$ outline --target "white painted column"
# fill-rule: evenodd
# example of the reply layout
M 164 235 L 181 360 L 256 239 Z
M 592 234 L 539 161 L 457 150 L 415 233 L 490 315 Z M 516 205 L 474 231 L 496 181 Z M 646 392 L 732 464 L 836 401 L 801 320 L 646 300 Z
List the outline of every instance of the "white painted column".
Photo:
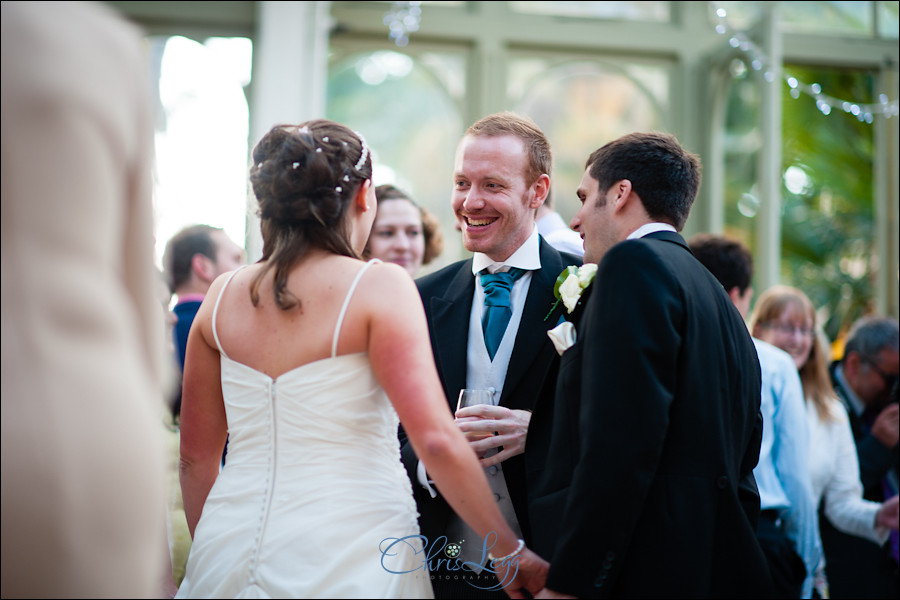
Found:
M 284 123 L 296 123 L 325 116 L 328 39 L 331 22 L 329 1 L 257 1 L 257 29 L 254 37 L 252 81 L 251 85 L 249 143 L 252 157 L 252 149 L 266 132 L 274 125 Z M 263 254 L 256 201 L 248 188 L 248 206 L 246 248 L 249 262 L 255 262 Z
M 783 65 L 783 47 L 781 34 L 778 29 L 777 9 L 774 2 L 768 4 L 759 29 L 762 40 L 762 48 L 769 61 L 758 75 L 761 88 L 761 121 L 762 145 L 759 155 L 758 167 L 760 208 L 757 217 L 758 221 L 756 227 L 757 243 L 755 265 L 757 289 L 759 293 L 780 282 L 781 245 L 782 181 L 781 171 L 782 161 L 782 117 L 781 92 Z M 768 80 L 762 76 L 769 72 Z

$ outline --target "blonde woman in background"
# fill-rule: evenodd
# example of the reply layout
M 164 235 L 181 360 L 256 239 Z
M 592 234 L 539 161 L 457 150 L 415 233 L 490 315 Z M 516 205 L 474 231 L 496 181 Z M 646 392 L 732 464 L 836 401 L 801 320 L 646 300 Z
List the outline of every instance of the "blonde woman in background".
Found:
M 880 504 L 864 500 L 856 448 L 845 409 L 835 395 L 827 370 L 825 346 L 816 334 L 816 316 L 813 304 L 801 290 L 786 286 L 776 286 L 761 294 L 749 321 L 753 336 L 776 346 L 790 354 L 798 369 L 806 400 L 810 439 L 810 464 L 813 496 L 816 504 L 824 500 L 824 514 L 837 529 L 864 538 L 881 545 L 888 539 L 889 530 L 898 528 L 898 496 Z M 828 597 L 824 558 L 816 572 L 816 590 L 820 597 Z

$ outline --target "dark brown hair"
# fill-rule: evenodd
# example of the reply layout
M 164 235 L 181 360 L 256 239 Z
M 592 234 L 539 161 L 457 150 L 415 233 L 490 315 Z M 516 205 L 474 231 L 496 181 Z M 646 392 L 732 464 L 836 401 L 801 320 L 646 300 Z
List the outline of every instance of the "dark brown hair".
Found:
M 264 136 L 253 150 L 250 181 L 259 206 L 263 244 L 262 261 L 267 261 L 266 265 L 255 277 L 250 288 L 251 298 L 255 306 L 259 302 L 258 287 L 269 269 L 275 269 L 273 291 L 277 305 L 284 310 L 299 306 L 299 301 L 286 287 L 288 272 L 312 249 L 322 249 L 341 255 L 359 258 L 349 242 L 349 225 L 345 215 L 359 186 L 372 175 L 371 155 L 362 137 L 345 126 L 328 120 L 316 119 L 297 125 L 276 125 Z
M 669 223 L 681 232 L 701 184 L 701 166 L 699 157 L 684 150 L 673 135 L 652 132 L 629 134 L 606 144 L 592 153 L 586 162 L 585 168 L 590 170 L 590 176 L 599 182 L 599 191 L 603 194 L 616 182 L 625 179 L 629 180 L 635 193 L 639 196 L 648 215 L 654 220 Z

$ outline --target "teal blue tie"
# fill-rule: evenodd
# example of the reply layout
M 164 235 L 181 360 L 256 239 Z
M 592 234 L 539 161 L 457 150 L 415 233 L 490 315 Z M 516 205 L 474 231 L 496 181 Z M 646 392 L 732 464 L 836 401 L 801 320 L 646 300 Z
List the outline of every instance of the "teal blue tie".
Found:
M 482 286 L 485 294 L 484 313 L 482 321 L 485 343 L 492 361 L 502 340 L 512 314 L 510 303 L 510 293 L 515 280 L 526 271 L 512 267 L 509 271 L 490 274 L 486 271 L 482 271 L 480 277 Z

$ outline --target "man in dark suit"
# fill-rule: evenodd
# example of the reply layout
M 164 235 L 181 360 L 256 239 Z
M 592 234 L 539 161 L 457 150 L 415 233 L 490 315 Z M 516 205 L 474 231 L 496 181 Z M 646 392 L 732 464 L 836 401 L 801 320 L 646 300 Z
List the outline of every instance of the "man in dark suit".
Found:
M 486 116 L 467 130 L 458 148 L 455 161 L 452 203 L 466 248 L 475 255 L 417 280 L 427 317 L 435 360 L 451 411 L 455 409 L 461 388 L 492 389 L 492 404 L 464 409 L 456 415 L 461 428 L 465 433 L 486 433 L 487 438 L 471 440 L 472 449 L 480 456 L 497 501 L 512 527 L 526 540 L 529 536 L 523 454 L 533 404 L 545 377 L 554 377 L 559 358 L 546 334 L 560 316 L 557 312 L 545 321 L 555 299 L 553 292 L 554 281 L 566 266 L 581 263 L 577 256 L 560 253 L 540 238 L 535 225 L 536 213 L 549 192 L 551 163 L 550 144 L 535 123 L 509 112 Z M 429 539 L 433 586 L 437 597 L 506 597 L 502 589 L 484 590 L 497 584 L 490 571 L 458 569 L 462 561 L 485 565 L 485 542 L 464 525 L 435 490 L 408 443 L 403 445 L 402 456 L 410 475 L 420 515 L 420 530 Z M 493 309 L 493 301 L 485 302 L 486 295 L 492 298 L 491 275 L 509 271 L 511 279 L 507 284 L 509 321 L 494 339 L 485 328 L 483 316 Z
M 847 411 L 856 446 L 865 499 L 881 503 L 897 494 L 898 476 L 898 416 L 900 409 L 896 401 L 897 379 L 900 363 L 898 321 L 890 317 L 868 316 L 857 321 L 849 332 L 842 359 L 833 363 L 829 369 L 834 389 Z M 881 548 L 864 539 L 839 531 L 825 518 L 820 518 L 820 529 L 827 562 L 826 570 L 832 598 L 896 598 L 900 592 L 900 578 L 898 564 L 897 532 L 892 532 L 890 541 Z
M 671 135 L 634 133 L 607 144 L 590 155 L 577 195 L 583 204 L 571 223 L 585 240 L 585 263 L 599 263 L 595 281 L 582 294 L 574 343 L 563 353 L 554 401 L 538 403 L 527 440 L 529 508 L 534 550 L 551 562 L 546 588 L 538 597 L 771 597 L 771 577 L 756 535 L 760 503 L 752 471 L 758 460 L 761 435 L 759 361 L 747 328 L 721 284 L 695 259 L 678 231 L 683 227 L 700 183 L 700 159 L 684 150 Z

